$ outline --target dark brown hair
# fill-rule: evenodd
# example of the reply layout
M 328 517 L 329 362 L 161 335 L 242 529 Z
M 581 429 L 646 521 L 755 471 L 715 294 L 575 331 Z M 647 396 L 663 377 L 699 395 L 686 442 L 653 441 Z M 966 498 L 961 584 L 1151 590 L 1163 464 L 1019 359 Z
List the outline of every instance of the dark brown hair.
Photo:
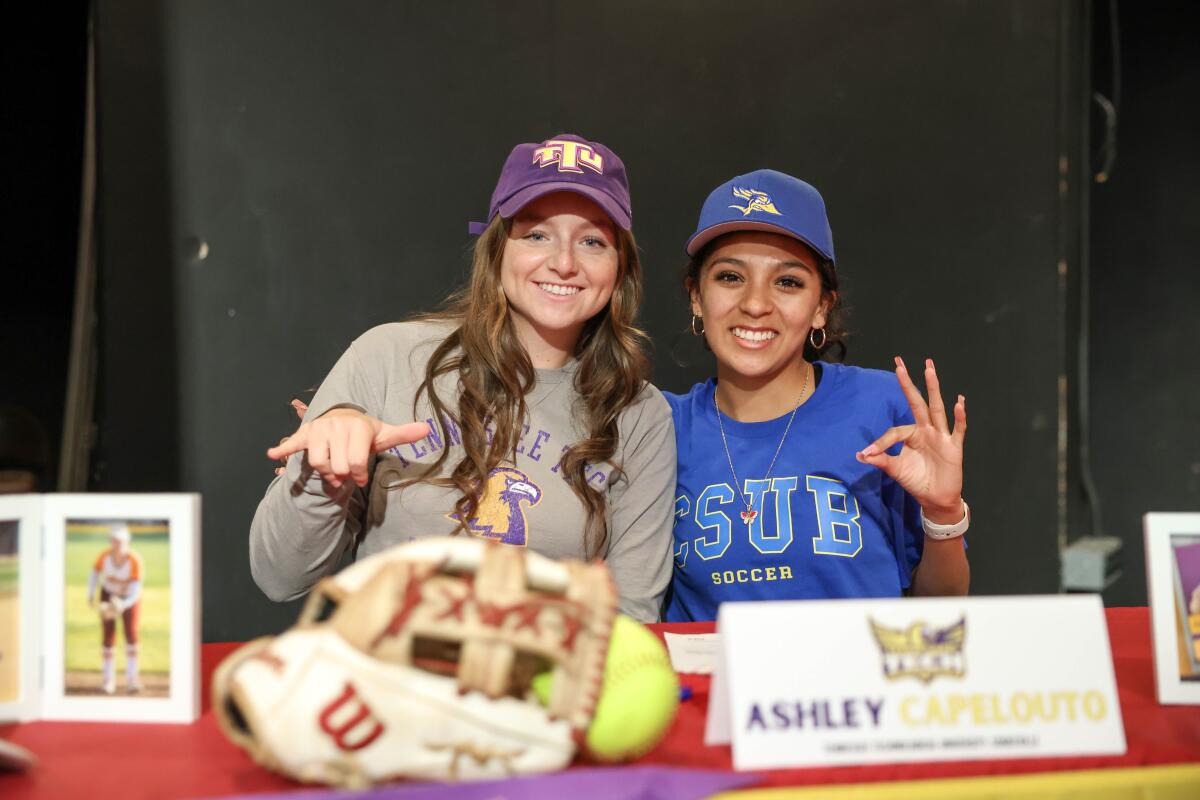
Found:
M 823 299 L 830 300 L 826 315 L 825 331 L 826 338 L 821 349 L 814 348 L 809 340 L 805 342 L 803 354 L 804 359 L 811 362 L 821 358 L 828 361 L 843 361 L 848 350 L 846 343 L 848 333 L 843 324 L 845 309 L 838 286 L 838 278 L 834 263 L 808 248 L 817 264 Z M 714 249 L 728 236 L 735 235 L 737 231 L 713 238 L 685 264 L 683 271 L 683 286 L 690 299 L 690 288 L 699 286 L 700 272 Z
M 501 282 L 500 267 L 510 228 L 509 221 L 497 215 L 475 242 L 469 282 L 447 299 L 443 310 L 419 318 L 457 323 L 452 333 L 434 349 L 413 403 L 425 393 L 440 426 L 448 418 L 460 428 L 465 455 L 446 478 L 431 478 L 447 460 L 449 448 L 445 448 L 421 477 L 400 483 L 399 488 L 421 481 L 457 489 L 461 495 L 455 506 L 461 532 L 475 515 L 489 474 L 505 461 L 513 462 L 527 414 L 525 398 L 536 380 L 536 372 L 516 333 Z M 642 294 L 642 272 L 635 241 L 631 232 L 615 227 L 618 262 L 616 286 L 607 308 L 586 322 L 573 354 L 579 362 L 573 381 L 578 397 L 574 411 L 582 421 L 587 434 L 561 456 L 562 472 L 588 512 L 583 545 L 589 559 L 602 554 L 607 540 L 605 495 L 587 482 L 586 466 L 612 460 L 619 443 L 617 416 L 640 395 L 649 377 L 648 337 L 634 325 Z M 456 373 L 459 399 L 455 410 L 436 391 L 435 378 Z M 615 463 L 608 484 L 620 477 L 620 464 Z

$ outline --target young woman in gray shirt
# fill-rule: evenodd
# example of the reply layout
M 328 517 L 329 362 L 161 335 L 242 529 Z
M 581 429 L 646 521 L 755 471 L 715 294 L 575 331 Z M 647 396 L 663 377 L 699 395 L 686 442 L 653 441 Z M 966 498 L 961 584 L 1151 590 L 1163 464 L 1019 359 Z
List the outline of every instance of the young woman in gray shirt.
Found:
M 565 134 L 543 142 L 519 145 L 510 153 L 493 194 L 488 223 L 478 227 L 470 280 L 439 313 L 371 329 L 352 344 L 323 382 L 296 432 L 267 453 L 287 466 L 269 487 L 251 524 L 250 555 L 254 580 L 276 601 L 298 597 L 337 567 L 348 551 L 358 558 L 426 536 L 470 535 L 528 548 L 553 558 L 605 558 L 618 587 L 621 611 L 641 621 L 656 621 L 671 569 L 671 531 L 675 469 L 675 442 L 669 406 L 649 382 L 643 335 L 633 324 L 641 298 L 641 270 L 632 233 L 628 185 L 623 164 L 608 147 Z

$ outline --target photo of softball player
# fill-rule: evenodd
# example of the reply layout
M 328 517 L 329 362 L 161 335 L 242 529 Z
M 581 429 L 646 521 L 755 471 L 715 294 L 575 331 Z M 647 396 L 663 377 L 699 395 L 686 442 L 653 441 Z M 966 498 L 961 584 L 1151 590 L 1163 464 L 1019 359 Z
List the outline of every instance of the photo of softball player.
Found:
M 68 520 L 65 563 L 65 663 L 64 690 L 67 695 L 113 695 L 119 693 L 140 697 L 161 697 L 169 695 L 170 587 L 168 570 L 169 528 L 165 520 Z M 123 654 L 121 678 L 118 682 L 118 654 Z M 100 637 L 96 642 L 98 620 Z M 118 637 L 125 647 L 118 648 Z

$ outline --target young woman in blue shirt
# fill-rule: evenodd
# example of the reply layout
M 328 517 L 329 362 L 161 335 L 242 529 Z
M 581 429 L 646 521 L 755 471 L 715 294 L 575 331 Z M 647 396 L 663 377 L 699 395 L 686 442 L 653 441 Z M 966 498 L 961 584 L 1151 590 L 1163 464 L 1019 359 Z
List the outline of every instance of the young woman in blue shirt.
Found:
M 678 454 L 673 578 L 663 609 L 667 621 L 714 619 L 720 602 L 734 600 L 966 594 L 970 572 L 962 538 L 970 513 L 962 497 L 963 442 L 966 429 L 965 399 L 960 394 L 947 417 L 933 360 L 924 362 L 926 401 L 898 356 L 894 373 L 817 360 L 823 352 L 841 345 L 838 286 L 832 238 L 822 197 L 812 186 L 781 172 L 760 170 L 724 183 L 709 195 L 687 249 L 690 259 L 686 280 L 693 315 L 692 333 L 704 338 L 716 361 L 716 376 L 681 395 L 665 393 L 673 413 Z

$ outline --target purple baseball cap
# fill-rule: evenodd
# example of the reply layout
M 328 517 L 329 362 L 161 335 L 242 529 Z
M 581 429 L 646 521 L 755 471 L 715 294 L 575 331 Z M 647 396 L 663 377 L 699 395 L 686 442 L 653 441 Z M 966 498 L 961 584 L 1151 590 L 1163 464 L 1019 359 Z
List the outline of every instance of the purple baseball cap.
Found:
M 543 142 L 522 144 L 515 147 L 507 158 L 492 196 L 486 223 L 469 222 L 469 231 L 473 234 L 480 234 L 497 214 L 509 219 L 531 202 L 542 196 L 555 192 L 568 191 L 583 195 L 598 204 L 621 229 L 629 230 L 633 224 L 628 180 L 623 162 L 605 145 L 570 134 L 561 134 Z

